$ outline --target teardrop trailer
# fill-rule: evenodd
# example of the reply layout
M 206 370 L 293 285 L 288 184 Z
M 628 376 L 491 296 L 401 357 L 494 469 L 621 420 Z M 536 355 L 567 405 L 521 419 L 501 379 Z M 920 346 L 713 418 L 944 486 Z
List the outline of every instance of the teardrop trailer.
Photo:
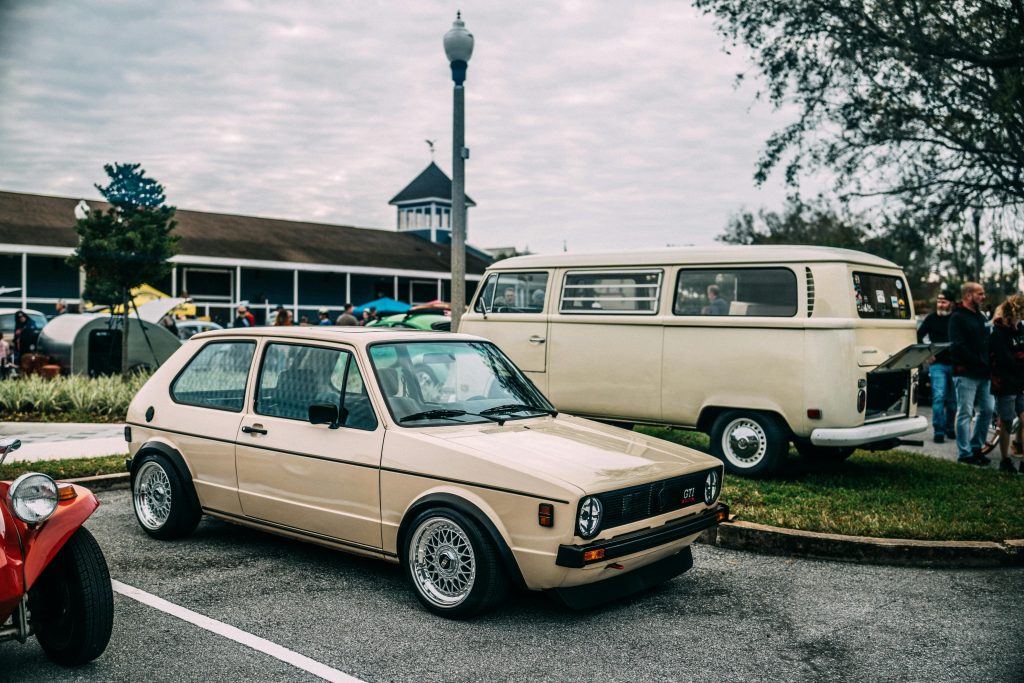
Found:
M 713 453 L 735 474 L 764 477 L 781 465 L 791 441 L 803 455 L 835 459 L 847 458 L 855 448 L 888 449 L 928 426 L 925 418 L 916 414 L 917 367 L 940 349 L 934 345 L 916 344 L 913 304 L 903 271 L 893 262 L 853 250 L 795 246 L 732 246 L 591 254 L 534 255 L 502 260 L 488 268 L 459 331 L 489 337 L 501 347 L 561 411 L 615 423 L 664 425 L 708 432 Z

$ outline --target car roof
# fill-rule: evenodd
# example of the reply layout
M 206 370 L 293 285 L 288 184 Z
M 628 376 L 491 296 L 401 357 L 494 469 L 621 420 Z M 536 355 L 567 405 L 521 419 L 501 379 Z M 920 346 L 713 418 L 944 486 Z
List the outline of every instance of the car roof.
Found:
M 315 326 L 258 326 L 247 328 L 231 328 L 200 333 L 190 339 L 195 340 L 207 340 L 219 338 L 279 337 L 299 340 L 341 342 L 363 347 L 380 342 L 413 341 L 487 341 L 486 339 L 473 335 L 448 332 L 386 327 Z
M 18 311 L 22 311 L 28 314 L 33 314 L 45 317 L 44 314 L 37 310 L 28 308 L 0 308 L 0 315 L 5 314 L 12 314 Z
M 509 269 L 567 267 L 575 268 L 588 267 L 636 267 L 665 265 L 732 264 L 799 262 L 843 262 L 890 268 L 900 268 L 897 264 L 873 255 L 853 250 L 829 247 L 797 245 L 722 245 L 713 247 L 679 247 L 650 250 L 624 250 L 612 252 L 580 252 L 528 255 L 504 259 L 489 266 L 488 271 L 499 271 Z

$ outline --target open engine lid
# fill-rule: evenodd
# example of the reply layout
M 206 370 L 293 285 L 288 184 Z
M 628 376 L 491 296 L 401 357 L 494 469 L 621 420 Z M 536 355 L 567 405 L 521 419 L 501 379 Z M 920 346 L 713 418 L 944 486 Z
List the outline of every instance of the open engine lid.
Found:
M 893 372 L 915 369 L 949 347 L 950 343 L 919 343 L 908 346 L 890 357 L 871 371 L 872 373 Z

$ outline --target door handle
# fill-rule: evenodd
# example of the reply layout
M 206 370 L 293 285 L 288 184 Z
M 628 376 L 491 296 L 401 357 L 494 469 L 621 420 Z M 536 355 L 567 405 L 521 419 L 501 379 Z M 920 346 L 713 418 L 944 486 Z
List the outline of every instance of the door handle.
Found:
M 546 342 L 546 338 L 538 335 L 534 335 L 530 337 L 529 336 L 528 341 L 532 344 L 542 344 Z
M 269 432 L 265 429 L 264 429 L 257 425 L 258 426 L 244 426 L 240 429 L 244 433 L 265 435 Z

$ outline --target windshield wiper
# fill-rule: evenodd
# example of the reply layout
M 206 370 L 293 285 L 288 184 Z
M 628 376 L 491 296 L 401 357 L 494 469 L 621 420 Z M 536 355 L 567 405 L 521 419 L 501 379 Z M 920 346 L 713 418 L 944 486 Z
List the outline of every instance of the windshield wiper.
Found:
M 556 417 L 559 411 L 526 404 L 506 404 L 481 411 L 480 415 L 492 415 L 505 413 L 524 412 L 528 411 L 535 412 L 541 412 Z
M 460 409 L 434 409 L 408 415 L 399 419 L 399 422 L 415 421 L 426 419 L 441 419 L 453 417 L 469 416 L 482 417 L 490 421 L 498 423 L 500 426 L 504 424 L 504 420 L 482 413 L 473 413 Z
M 434 409 L 411 414 L 400 418 L 399 422 L 403 422 L 427 419 L 436 419 L 462 416 L 467 414 L 467 411 L 459 409 Z

